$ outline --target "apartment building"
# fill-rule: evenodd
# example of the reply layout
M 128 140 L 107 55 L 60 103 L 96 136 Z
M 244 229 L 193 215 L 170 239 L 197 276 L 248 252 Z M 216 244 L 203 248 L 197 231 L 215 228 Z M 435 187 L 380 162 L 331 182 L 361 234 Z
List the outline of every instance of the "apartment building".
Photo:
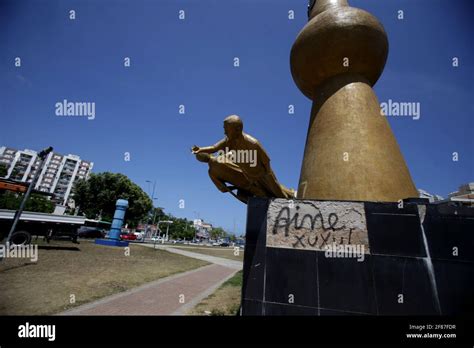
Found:
M 51 151 L 45 160 L 45 163 L 34 189 L 54 194 L 53 199 L 57 204 L 63 205 L 67 205 L 74 185 L 79 179 L 87 179 L 93 167 L 93 163 L 82 160 L 78 155 L 62 155 Z M 7 168 L 7 173 L 6 178 L 23 182 L 31 182 L 39 167 L 40 161 L 37 152 L 29 149 L 19 150 L 3 146 L 0 149 L 0 165 L 4 164 Z

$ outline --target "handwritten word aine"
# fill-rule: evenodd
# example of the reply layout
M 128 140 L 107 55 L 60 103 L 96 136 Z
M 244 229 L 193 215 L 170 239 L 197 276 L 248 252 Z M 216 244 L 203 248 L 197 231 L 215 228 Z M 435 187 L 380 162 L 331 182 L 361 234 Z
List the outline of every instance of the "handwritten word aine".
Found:
M 320 228 L 324 231 L 336 231 L 344 229 L 346 225 L 337 226 L 339 218 L 336 212 L 329 213 L 327 217 L 327 226 L 323 214 L 318 210 L 318 214 L 304 214 L 300 219 L 300 215 L 297 211 L 301 208 L 296 205 L 296 211 L 292 217 L 291 212 L 289 207 L 283 207 L 279 212 L 275 220 L 272 232 L 273 234 L 277 234 L 282 227 L 284 229 L 285 237 L 289 236 L 290 229 L 292 225 L 295 230 L 300 230 L 306 227 L 304 222 L 309 221 L 310 230 L 314 230 L 316 228 Z

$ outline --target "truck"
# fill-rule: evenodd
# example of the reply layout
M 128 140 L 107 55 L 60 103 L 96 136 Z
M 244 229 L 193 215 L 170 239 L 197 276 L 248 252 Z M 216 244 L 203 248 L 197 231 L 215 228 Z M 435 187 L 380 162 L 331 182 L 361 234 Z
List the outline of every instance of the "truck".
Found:
M 45 213 L 32 212 L 24 211 L 21 216 L 10 241 L 11 244 L 29 244 L 34 236 L 38 237 L 42 235 L 48 243 L 52 239 L 66 239 L 70 240 L 74 243 L 78 243 L 77 238 L 78 236 L 77 231 L 82 226 L 97 226 L 106 228 L 110 227 L 110 223 L 96 220 L 88 219 L 83 216 L 62 215 Z M 15 210 L 0 209 L 0 240 L 4 240 L 8 236 L 15 214 Z

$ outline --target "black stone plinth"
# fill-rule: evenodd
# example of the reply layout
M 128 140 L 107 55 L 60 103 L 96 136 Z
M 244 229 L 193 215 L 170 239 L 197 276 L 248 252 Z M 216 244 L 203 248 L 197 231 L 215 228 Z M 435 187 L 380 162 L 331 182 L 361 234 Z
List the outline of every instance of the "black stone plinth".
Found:
M 252 198 L 248 204 L 242 297 L 242 315 L 474 315 L 474 208 L 457 206 L 429 204 L 423 201 L 405 202 L 401 209 L 397 203 L 363 202 L 370 251 L 362 263 L 353 258 L 327 258 L 323 250 L 305 250 L 267 246 L 267 221 L 271 199 Z

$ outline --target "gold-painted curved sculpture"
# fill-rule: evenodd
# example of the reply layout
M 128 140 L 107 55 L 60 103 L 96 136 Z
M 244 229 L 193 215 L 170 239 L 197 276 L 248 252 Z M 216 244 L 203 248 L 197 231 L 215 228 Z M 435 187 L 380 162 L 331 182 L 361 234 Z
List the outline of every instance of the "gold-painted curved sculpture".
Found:
M 290 61 L 292 76 L 298 88 L 313 102 L 298 190 L 298 198 L 330 200 L 393 201 L 411 197 L 417 197 L 418 194 L 396 140 L 393 135 L 386 117 L 382 115 L 379 102 L 372 88 L 383 71 L 388 52 L 388 41 L 384 28 L 376 18 L 366 11 L 348 6 L 347 0 L 317 0 L 309 13 L 309 21 L 298 35 L 291 50 Z

